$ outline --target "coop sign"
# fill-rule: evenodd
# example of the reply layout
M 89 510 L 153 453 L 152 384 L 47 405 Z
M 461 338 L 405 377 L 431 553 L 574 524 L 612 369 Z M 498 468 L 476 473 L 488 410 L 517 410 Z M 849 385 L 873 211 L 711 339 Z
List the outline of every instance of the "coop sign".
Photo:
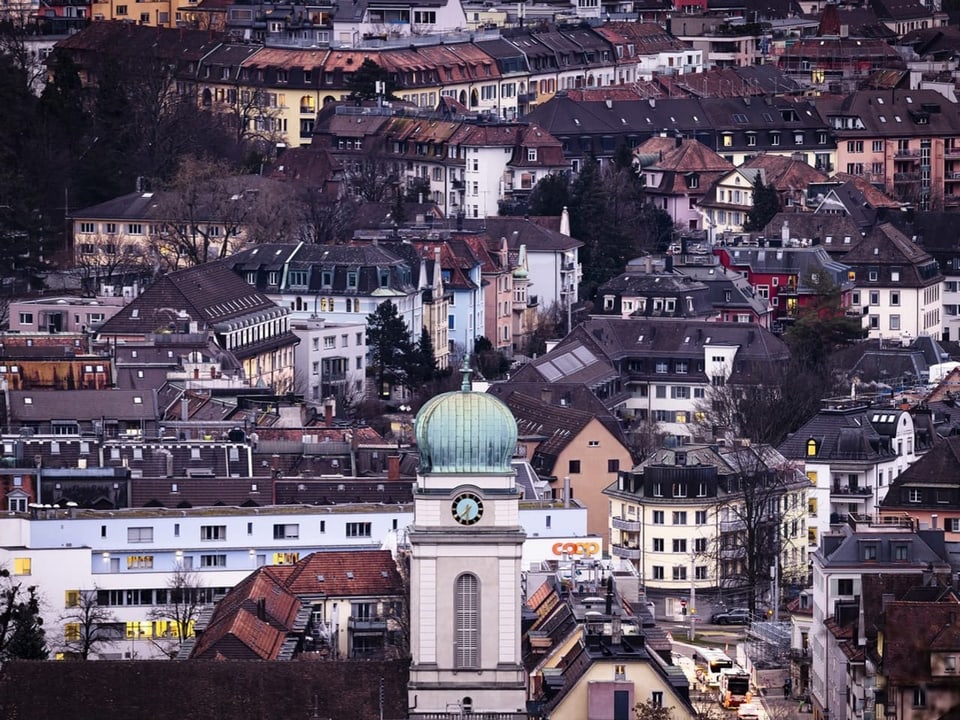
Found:
M 585 542 L 558 542 L 552 545 L 552 551 L 554 555 L 561 556 L 565 554 L 570 555 L 592 556 L 598 554 L 601 549 L 600 543 L 591 541 Z

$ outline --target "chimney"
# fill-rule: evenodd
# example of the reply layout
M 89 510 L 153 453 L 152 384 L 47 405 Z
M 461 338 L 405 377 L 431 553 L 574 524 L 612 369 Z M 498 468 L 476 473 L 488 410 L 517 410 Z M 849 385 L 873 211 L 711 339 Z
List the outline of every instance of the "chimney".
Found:
M 785 247 L 787 246 L 790 238 L 790 234 L 789 223 L 787 219 L 784 219 L 781 231 L 781 239 Z
M 181 397 L 181 420 L 185 421 L 189 421 L 189 399 L 186 397 Z
M 570 508 L 571 492 L 571 482 L 569 476 L 565 476 L 563 482 L 563 496 L 564 508 Z
M 324 418 L 325 427 L 330 428 L 333 424 L 333 404 L 328 400 L 324 406 Z
M 934 529 L 938 529 L 938 514 L 932 514 L 931 517 L 931 528 Z
M 571 233 L 570 226 L 570 220 L 568 208 L 564 206 L 562 211 L 560 225 L 560 233 L 564 235 L 569 237 Z
M 387 457 L 388 465 L 387 479 L 393 481 L 399 480 L 400 476 L 400 455 L 391 455 Z

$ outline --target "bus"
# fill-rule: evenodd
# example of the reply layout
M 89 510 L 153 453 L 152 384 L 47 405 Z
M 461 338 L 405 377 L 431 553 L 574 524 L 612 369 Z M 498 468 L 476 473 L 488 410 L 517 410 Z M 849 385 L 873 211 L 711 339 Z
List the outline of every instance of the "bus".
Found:
M 721 669 L 718 686 L 718 700 L 725 709 L 735 709 L 752 701 L 752 694 L 750 690 L 750 675 L 737 665 L 730 668 Z
M 721 670 L 730 669 L 735 666 L 733 660 L 720 650 L 711 648 L 698 648 L 693 655 L 693 660 L 696 666 L 697 679 L 703 685 L 711 689 L 718 689 Z

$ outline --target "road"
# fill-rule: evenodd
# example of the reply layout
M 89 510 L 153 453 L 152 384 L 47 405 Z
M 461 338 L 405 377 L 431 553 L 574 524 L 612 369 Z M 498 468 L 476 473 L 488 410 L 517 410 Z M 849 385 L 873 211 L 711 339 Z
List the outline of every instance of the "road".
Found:
M 736 718 L 735 712 L 723 709 L 713 693 L 707 693 L 700 690 L 696 678 L 696 668 L 691 656 L 698 648 L 709 646 L 688 643 L 675 638 L 684 637 L 670 629 L 674 636 L 672 643 L 674 663 L 683 670 L 690 683 L 692 703 L 705 718 Z M 799 713 L 798 700 L 782 698 L 782 694 L 765 696 L 754 699 L 753 703 L 757 708 L 757 720 L 808 720 L 813 716 Z M 714 632 L 706 628 L 698 628 L 698 636 L 703 636 L 705 629 L 711 636 L 711 646 L 716 647 L 715 636 L 732 635 L 728 629 Z M 736 655 L 736 645 L 743 636 L 743 632 L 730 638 L 728 654 L 735 659 Z

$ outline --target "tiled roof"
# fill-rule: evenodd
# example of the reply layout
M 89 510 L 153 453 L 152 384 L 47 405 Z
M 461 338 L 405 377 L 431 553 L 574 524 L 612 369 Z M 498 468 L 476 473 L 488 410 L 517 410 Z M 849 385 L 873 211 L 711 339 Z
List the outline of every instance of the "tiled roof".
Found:
M 235 586 L 216 606 L 209 622 L 203 629 L 191 653 L 191 659 L 245 659 L 278 660 L 289 633 L 302 630 L 296 622 L 301 606 L 300 600 L 291 592 L 285 589 L 282 582 L 268 566 L 257 570 Z
M 559 232 L 548 228 L 532 219 L 516 217 L 498 217 L 485 218 L 486 233 L 492 242 L 499 243 L 500 238 L 506 238 L 510 249 L 514 250 L 525 244 L 528 253 L 553 252 L 568 250 L 581 247 L 583 243 Z
M 883 669 L 888 682 L 895 685 L 924 683 L 932 681 L 929 656 L 932 644 L 937 643 L 942 650 L 960 651 L 960 643 L 956 623 L 959 608 L 956 600 L 932 603 L 900 602 L 887 603 L 884 615 Z
M 190 320 L 199 323 L 202 329 L 206 330 L 225 322 L 258 314 L 273 313 L 279 316 L 287 313 L 231 271 L 225 262 L 214 262 L 164 275 L 104 324 L 99 331 L 101 336 L 132 334 L 146 334 L 164 330 L 169 322 L 176 319 L 181 310 L 186 312 Z
M 340 551 L 316 552 L 300 560 L 290 571 L 289 577 L 284 580 L 284 587 L 299 596 L 307 596 L 321 594 L 332 597 L 361 597 L 395 595 L 403 593 L 403 583 L 390 551 L 384 550 L 363 550 L 359 551 Z
M 783 442 L 778 448 L 783 455 L 791 460 L 808 460 L 822 463 L 841 461 L 862 461 L 876 463 L 889 460 L 897 456 L 890 443 L 883 441 L 879 433 L 869 421 L 870 412 L 866 406 L 859 405 L 849 408 L 823 409 Z M 808 454 L 808 442 L 811 438 L 817 442 L 815 455 Z
M 200 716 L 208 720 L 262 720 L 266 718 L 307 718 L 313 715 L 331 720 L 351 720 L 380 717 L 381 708 L 387 720 L 407 717 L 408 661 L 362 661 L 352 660 L 313 662 L 265 663 L 261 661 L 149 661 L 128 660 L 87 662 L 30 662 L 6 663 L 0 676 L 0 718 L 69 718 L 73 720 L 125 720 L 148 717 L 158 720 L 177 720 Z
M 123 390 L 59 390 L 55 391 L 10 391 L 8 395 L 8 409 L 10 423 L 73 419 L 82 422 L 106 419 L 127 420 L 152 420 L 158 416 L 152 392 L 146 391 Z
M 943 509 L 943 505 L 937 503 L 934 497 L 929 497 L 928 502 L 918 503 L 913 502 L 909 503 L 903 502 L 900 489 L 929 487 L 934 489 L 960 491 L 960 436 L 950 436 L 937 444 L 901 473 L 890 486 L 880 506 L 886 509 L 901 509 L 908 511 Z
M 144 26 L 128 22 L 113 20 L 106 20 L 91 23 L 78 32 L 57 42 L 58 48 L 70 51 L 91 51 L 96 53 L 115 54 L 143 59 L 153 57 L 175 60 L 198 60 L 221 44 L 223 36 L 215 32 L 181 28 L 171 29 Z

